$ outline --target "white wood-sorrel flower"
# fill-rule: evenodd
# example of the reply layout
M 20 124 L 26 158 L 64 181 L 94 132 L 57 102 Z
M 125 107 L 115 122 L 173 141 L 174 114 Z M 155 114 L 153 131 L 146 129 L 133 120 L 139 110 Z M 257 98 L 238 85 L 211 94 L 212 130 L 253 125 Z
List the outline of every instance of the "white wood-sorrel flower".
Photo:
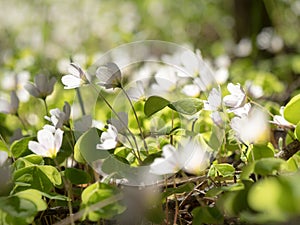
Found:
M 38 155 L 45 157 L 55 158 L 57 154 L 61 147 L 63 138 L 63 131 L 60 129 L 55 129 L 54 127 L 48 126 L 46 127 L 45 127 L 37 133 L 37 138 L 38 142 L 34 141 L 30 141 L 28 144 L 28 148 L 33 152 Z
M 230 93 L 230 95 L 225 96 L 223 99 L 224 104 L 227 106 L 232 108 L 236 108 L 240 107 L 244 105 L 246 101 L 246 95 L 244 91 L 240 85 L 239 83 L 235 85 L 231 83 L 230 82 L 227 86 L 227 88 Z
M 61 80 L 62 82 L 65 86 L 64 88 L 66 89 L 70 89 L 77 88 L 83 85 L 88 83 L 87 75 L 79 65 L 75 63 L 71 63 L 68 69 L 69 74 L 63 76 Z
M 247 117 L 249 113 L 251 108 L 251 104 L 250 103 L 246 103 L 244 106 L 237 108 L 228 109 L 227 112 L 231 113 L 231 112 L 235 114 L 236 116 L 243 117 Z
M 96 148 L 100 150 L 107 150 L 112 149 L 116 147 L 118 142 L 117 138 L 118 136 L 118 132 L 116 128 L 113 125 L 109 124 L 107 130 L 103 132 L 102 133 L 100 138 L 100 142 L 102 143 L 96 145 Z
M 162 157 L 156 158 L 150 166 L 150 172 L 157 175 L 161 175 L 172 174 L 177 172 L 182 169 L 184 171 L 193 174 L 198 174 L 202 172 L 209 164 L 210 154 L 208 150 L 211 150 L 200 135 L 193 138 L 192 140 L 188 139 L 182 141 L 180 147 L 177 149 L 173 146 L 169 144 L 164 146 L 162 150 Z
M 49 116 L 45 116 L 44 118 L 52 123 L 55 127 L 56 128 L 62 128 L 64 124 L 67 124 L 69 120 L 71 111 L 71 108 L 68 102 L 65 102 L 64 106 L 63 107 L 63 111 L 57 108 L 53 109 L 50 110 L 50 118 Z
M 122 85 L 121 78 L 122 78 L 120 69 L 119 68 L 115 63 L 110 62 L 100 67 L 96 70 L 96 74 L 97 78 L 101 81 L 98 84 L 101 86 L 105 87 L 107 89 L 122 87 Z
M 9 114 L 13 114 L 13 115 L 17 113 L 19 105 L 19 100 L 17 96 L 15 91 L 12 91 L 10 97 L 10 102 L 6 101 L 8 100 L 0 99 L 0 113 Z
M 50 80 L 49 77 L 43 74 L 38 74 L 40 75 L 35 76 L 34 81 L 35 81 L 33 85 L 33 83 L 28 83 L 25 85 L 25 89 L 33 96 L 37 98 L 41 98 L 44 99 L 53 92 L 55 81 L 56 83 L 56 78 L 54 77 L 53 76 Z
M 231 127 L 234 131 L 237 138 L 245 143 L 253 143 L 263 141 L 267 138 L 269 130 L 268 121 L 266 114 L 259 110 L 255 108 L 250 111 L 250 112 L 248 116 L 240 117 L 235 117 L 231 120 L 230 125 Z
M 211 116 L 211 117 L 213 121 L 216 125 L 221 126 L 223 125 L 223 120 L 221 115 L 219 111 L 220 110 L 222 109 L 222 99 L 221 92 L 220 88 L 216 89 L 217 88 L 213 88 L 209 94 L 208 99 L 207 101 L 204 101 L 204 110 L 207 110 L 212 111 Z
M 283 115 L 284 108 L 283 105 L 280 109 L 280 115 L 276 115 L 274 116 L 272 121 L 269 122 L 273 124 L 274 124 L 281 128 L 295 128 L 295 126 L 296 125 L 292 124 L 286 120 L 285 119 Z

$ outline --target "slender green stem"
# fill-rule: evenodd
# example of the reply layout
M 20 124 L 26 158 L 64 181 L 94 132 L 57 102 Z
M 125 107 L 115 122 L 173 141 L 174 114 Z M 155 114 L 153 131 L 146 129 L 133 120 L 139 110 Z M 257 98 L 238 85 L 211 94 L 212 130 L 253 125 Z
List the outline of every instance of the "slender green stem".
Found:
M 22 125 L 24 129 L 26 129 L 26 125 L 24 121 L 20 116 L 18 112 L 15 114 L 17 118 L 18 118 Z
M 260 108 L 264 111 L 268 113 L 271 117 L 274 117 L 274 115 L 269 111 L 258 103 L 249 98 L 248 98 L 250 102 L 251 103 Z
M 109 108 L 115 115 L 122 124 L 124 126 L 131 136 L 133 140 L 137 150 L 138 160 L 141 161 L 140 153 L 139 152 L 139 148 L 137 142 L 137 141 L 134 135 L 128 127 L 128 125 L 124 123 L 124 122 L 117 112 L 115 111 L 111 105 L 102 94 L 100 89 L 100 92 L 95 85 L 91 84 L 95 89 L 98 93 L 98 94 L 105 103 Z
M 46 115 L 49 116 L 49 112 L 48 107 L 46 100 L 46 98 L 44 98 L 42 99 L 45 107 Z
M 67 195 L 69 199 L 68 200 L 68 206 L 70 217 L 70 223 L 71 225 L 75 225 L 73 217 L 74 215 L 73 216 L 73 211 L 72 202 L 71 202 L 73 198 L 72 195 L 73 195 L 72 190 L 72 186 L 71 186 L 69 181 L 63 176 L 62 176 L 64 187 L 67 192 Z M 62 172 L 60 167 L 56 159 L 53 159 L 55 164 L 56 164 L 56 166 L 60 173 L 61 172 Z
M 122 86 L 121 89 L 125 95 L 129 102 L 134 114 L 135 118 L 137 122 L 138 127 L 140 132 L 141 138 L 142 138 L 145 149 L 147 152 L 148 154 L 148 146 L 147 146 L 143 132 L 141 128 L 141 126 L 140 122 L 136 113 L 136 111 L 130 98 L 127 93 Z
M 83 101 L 82 98 L 79 88 L 76 88 L 76 91 L 78 98 L 81 110 L 83 115 L 87 115 L 86 114 Z

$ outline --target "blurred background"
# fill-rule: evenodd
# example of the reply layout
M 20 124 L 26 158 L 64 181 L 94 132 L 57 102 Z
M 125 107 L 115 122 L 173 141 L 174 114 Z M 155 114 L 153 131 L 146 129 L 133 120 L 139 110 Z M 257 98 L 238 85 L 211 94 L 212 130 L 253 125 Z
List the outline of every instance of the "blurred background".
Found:
M 79 0 L 68 1 L 64 0 L 33 0 L 29 1 L 15 0 L 0 0 L 1 9 L 0 20 L 0 96 L 6 98 L 11 90 L 16 90 L 21 102 L 20 109 L 32 126 L 45 115 L 36 105 L 41 104 L 38 99 L 32 99 L 24 89 L 24 83 L 32 81 L 34 76 L 41 73 L 56 77 L 58 81 L 55 87 L 55 94 L 49 98 L 49 106 L 62 107 L 65 100 L 72 99 L 70 92 L 63 92 L 60 78 L 66 71 L 70 58 L 86 68 L 90 65 L 105 52 L 119 45 L 142 40 L 161 40 L 184 45 L 194 50 L 200 49 L 204 58 L 208 60 L 214 68 L 227 76 L 225 81 L 238 82 L 244 85 L 250 82 L 262 88 L 265 98 L 274 102 L 279 106 L 284 104 L 296 93 L 300 83 L 299 75 L 300 71 L 300 31 L 300 0 L 226 0 L 189 1 L 179 0 L 147 0 L 143 1 L 91 0 L 87 1 Z M 10 127 L 19 127 L 18 122 L 1 114 L 1 129 L 8 129 L 2 124 L 10 122 Z M 28 101 L 33 104 L 21 104 Z

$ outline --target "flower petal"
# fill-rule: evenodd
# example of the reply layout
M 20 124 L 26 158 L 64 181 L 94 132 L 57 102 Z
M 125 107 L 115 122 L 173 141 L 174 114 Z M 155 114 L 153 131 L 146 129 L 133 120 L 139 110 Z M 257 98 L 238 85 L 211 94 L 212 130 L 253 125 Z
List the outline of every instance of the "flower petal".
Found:
M 61 147 L 63 138 L 63 134 L 64 132 L 60 129 L 58 128 L 55 133 L 54 136 L 54 143 L 56 151 L 58 152 Z
M 27 83 L 24 87 L 31 95 L 37 98 L 41 97 L 40 96 L 40 93 L 36 86 L 35 86 L 31 83 Z
M 47 129 L 43 129 L 43 130 L 38 131 L 37 136 L 38 142 L 46 149 L 54 149 L 55 145 L 54 147 L 54 137 L 52 132 Z
M 48 153 L 48 148 L 47 150 L 44 146 L 37 142 L 33 141 L 29 141 L 28 146 L 29 149 L 34 153 L 41 156 L 46 157 L 48 156 L 47 151 Z
M 63 88 L 67 89 L 71 89 L 76 88 L 81 86 L 82 82 L 83 81 L 79 78 L 75 76 L 69 74 L 64 76 L 61 79 L 62 83 L 66 86 Z

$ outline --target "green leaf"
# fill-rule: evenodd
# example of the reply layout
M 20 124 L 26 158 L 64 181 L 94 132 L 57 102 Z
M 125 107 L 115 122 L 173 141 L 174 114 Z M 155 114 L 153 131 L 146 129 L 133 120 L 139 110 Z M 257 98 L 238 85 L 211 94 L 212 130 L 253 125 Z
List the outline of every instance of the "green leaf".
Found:
M 93 221 L 97 221 L 101 218 L 105 219 L 109 219 L 116 215 L 120 214 L 121 213 L 125 210 L 125 207 L 123 206 L 118 202 L 113 203 L 101 208 L 101 209 L 96 210 L 92 211 L 89 207 L 108 198 L 112 197 L 118 194 L 119 192 L 117 188 L 113 186 L 106 184 L 97 182 L 87 187 L 82 193 L 82 198 L 81 209 L 85 209 L 85 214 L 83 220 L 87 216 L 89 220 Z
M 44 165 L 44 160 L 42 156 L 38 156 L 38 155 L 33 154 L 31 155 L 27 155 L 29 156 L 22 157 L 16 160 L 14 164 L 15 169 L 18 170 L 28 166 L 37 165 Z
M 52 189 L 54 185 L 56 186 L 61 184 L 61 178 L 60 174 L 55 167 L 49 166 L 38 166 L 35 165 L 31 166 L 25 167 L 16 171 L 15 172 L 13 178 L 14 181 L 17 185 L 15 189 L 16 191 L 20 191 L 28 189 L 28 187 L 39 190 L 43 192 L 48 192 Z
M 254 157 L 254 160 L 258 160 L 262 158 L 267 158 L 274 157 L 274 153 L 272 149 L 265 145 L 261 144 L 257 144 L 252 146 L 254 147 L 248 151 L 247 156 L 249 162 L 252 162 Z
M 212 224 L 223 224 L 224 218 L 222 214 L 219 209 L 215 207 L 210 207 L 207 206 L 203 207 L 198 207 L 192 210 L 193 220 L 193 225 Z
M 37 207 L 36 206 L 33 202 L 26 199 L 21 198 L 16 196 L 11 196 L 7 197 L 1 197 L 0 200 L 0 209 L 10 215 L 10 216 L 20 218 L 31 217 L 35 215 L 37 211 Z
M 0 151 L 4 151 L 8 153 L 9 155 L 10 153 L 6 144 L 7 143 L 4 143 L 1 139 L 0 142 Z
M 287 103 L 287 104 L 284 109 L 284 118 L 291 123 L 296 124 L 300 121 L 300 94 L 299 94 L 295 96 Z
M 170 188 L 166 189 L 166 191 L 162 193 L 162 199 L 164 199 L 169 196 L 173 194 L 180 193 L 187 193 L 193 190 L 194 186 L 195 185 L 191 183 L 187 183 L 182 185 L 181 185 L 175 188 Z
M 299 141 L 300 139 L 300 122 L 298 122 L 294 132 L 295 136 Z
M 66 168 L 65 172 L 64 173 L 67 179 L 73 184 L 85 184 L 90 182 L 91 180 L 91 178 L 89 174 L 82 170 L 81 170 L 74 168 Z
M 269 175 L 273 175 L 276 171 L 280 170 L 281 166 L 286 162 L 284 160 L 277 158 L 263 158 L 259 160 L 255 163 L 254 173 L 264 176 Z
M 28 143 L 34 139 L 33 137 L 25 137 L 27 138 L 23 138 L 12 143 L 10 150 L 15 158 L 19 158 L 19 157 L 27 155 L 32 153 L 28 148 Z
M 22 191 L 15 194 L 15 196 L 17 196 L 21 198 L 26 199 L 34 203 L 37 209 L 37 211 L 42 211 L 47 209 L 47 205 L 45 201 L 42 199 L 42 195 L 40 191 L 33 189 L 29 189 Z
M 200 111 L 203 106 L 203 101 L 197 98 L 184 98 L 186 99 L 181 99 L 170 104 L 168 106 L 172 109 L 178 112 L 183 114 L 192 115 Z
M 38 166 L 38 169 L 42 171 L 47 177 L 50 180 L 53 185 L 57 186 L 61 184 L 62 182 L 61 176 L 57 169 L 55 167 L 46 165 L 47 166 Z
M 157 112 L 161 110 L 170 104 L 171 103 L 167 100 L 161 97 L 157 96 L 150 96 L 146 101 L 144 107 L 144 112 L 147 117 L 149 117 Z
M 217 176 L 228 177 L 233 176 L 235 172 L 235 168 L 230 164 L 224 163 L 220 164 L 215 164 L 211 165 L 210 169 L 209 170 L 208 175 L 212 177 L 219 177 Z
M 264 218 L 265 221 L 260 222 L 275 221 L 281 221 L 286 219 L 286 216 L 293 212 L 294 201 L 289 192 L 289 187 L 280 182 L 275 178 L 268 178 L 256 183 L 252 187 L 249 192 L 248 198 L 248 202 L 249 206 L 257 212 L 259 212 L 256 219 L 262 219 L 261 215 L 268 215 L 268 219 Z
M 96 149 L 96 145 L 100 143 L 100 138 L 99 136 L 96 128 L 91 128 L 82 135 L 78 140 L 75 145 L 74 150 L 74 157 L 77 162 L 84 163 L 85 161 L 90 162 L 97 161 L 95 160 L 107 158 L 110 155 L 108 151 L 104 151 L 102 150 Z

